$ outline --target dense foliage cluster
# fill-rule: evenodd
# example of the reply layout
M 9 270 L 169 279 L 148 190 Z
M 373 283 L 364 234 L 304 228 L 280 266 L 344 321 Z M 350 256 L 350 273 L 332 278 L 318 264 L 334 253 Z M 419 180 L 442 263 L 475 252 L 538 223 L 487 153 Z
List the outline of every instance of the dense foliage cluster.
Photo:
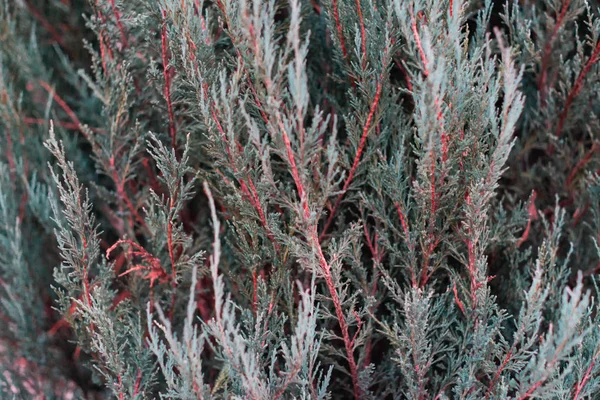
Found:
M 600 321 L 596 276 L 600 271 L 600 8 L 593 1 L 569 0 L 0 0 L 0 399 L 417 399 L 600 399 Z

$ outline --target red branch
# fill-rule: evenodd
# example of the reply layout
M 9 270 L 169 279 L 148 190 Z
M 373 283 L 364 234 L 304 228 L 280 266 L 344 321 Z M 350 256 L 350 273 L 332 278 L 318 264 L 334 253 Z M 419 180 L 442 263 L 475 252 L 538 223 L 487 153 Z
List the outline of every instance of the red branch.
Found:
M 568 96 L 566 100 L 564 109 L 560 115 L 559 121 L 556 132 L 556 136 L 559 137 L 561 134 L 563 128 L 570 108 L 574 100 L 582 89 L 583 83 L 585 77 L 589 72 L 593 66 L 600 58 L 600 40 L 596 45 L 590 58 L 580 73 Z
M 349 334 L 349 330 L 337 291 L 329 265 L 323 253 L 317 231 L 317 226 L 314 225 L 308 229 L 310 234 L 308 238 L 312 243 L 316 252 L 322 272 L 335 309 L 336 316 L 341 330 L 352 380 L 355 399 L 361 399 L 361 390 L 359 385 L 358 370 L 356 362 L 354 358 L 354 344 Z M 308 204 L 308 199 L 305 198 L 305 190 L 300 177 L 295 160 L 290 140 L 280 115 L 278 115 L 278 120 L 291 169 L 291 173 L 295 183 L 298 194 L 300 198 L 304 213 L 304 218 L 307 222 L 310 217 L 310 210 Z
M 424 71 L 423 72 L 426 77 L 429 76 L 429 71 L 427 65 L 428 65 L 428 61 L 425 55 L 418 30 L 416 21 L 412 7 L 410 9 L 411 24 L 411 28 L 415 37 L 415 41 L 417 46 L 418 51 L 424 67 Z
M 537 219 L 537 210 L 535 205 L 535 201 L 537 194 L 535 189 L 532 194 L 531 200 L 528 209 L 529 216 L 526 228 L 520 239 L 517 241 L 516 246 L 518 248 L 527 240 L 530 232 L 531 225 L 533 220 Z
M 552 46 L 554 42 L 559 29 L 562 25 L 565 16 L 569 5 L 571 0 L 563 0 L 563 4 L 560 13 L 557 17 L 555 25 L 553 30 L 545 46 L 543 55 L 541 63 L 541 72 L 538 85 L 540 92 L 540 101 L 542 105 L 545 103 L 546 85 L 548 64 L 552 50 Z
M 140 215 L 127 194 L 124 187 L 125 183 L 119 176 L 115 164 L 114 156 L 111 156 L 109 162 L 110 168 L 112 172 L 112 177 L 116 187 L 119 199 L 123 200 L 129 209 L 131 213 L 141 225 L 145 228 L 147 228 L 147 225 L 144 220 Z
M 54 100 L 63 110 L 69 117 L 72 121 L 78 128 L 81 133 L 89 140 L 88 134 L 82 127 L 83 124 L 81 122 L 73 111 L 68 105 L 56 92 L 48 83 L 42 80 L 37 81 L 48 93 L 52 95 Z
M 168 275 L 161 265 L 160 260 L 151 254 L 141 246 L 135 242 L 129 239 L 120 239 L 108 249 L 106 251 L 106 258 L 108 259 L 114 250 L 123 244 L 127 244 L 132 248 L 128 251 L 130 255 L 139 257 L 149 265 L 136 265 L 119 275 L 119 277 L 126 275 L 137 270 L 147 269 L 151 272 L 143 279 L 149 279 L 151 289 L 154 285 L 156 280 L 160 282 L 164 282 L 168 281 L 169 277 Z
M 582 380 L 577 383 L 574 389 L 575 393 L 574 392 L 573 400 L 578 400 L 581 392 L 589 380 L 591 376 L 592 371 L 595 365 L 596 357 L 593 358 L 591 362 L 582 379 Z
M 139 394 L 140 387 L 142 375 L 141 369 L 138 369 L 136 380 L 135 382 L 133 395 L 135 396 Z
M 113 13 L 115 16 L 116 23 L 118 28 L 120 32 L 122 42 L 124 47 L 127 47 L 128 43 L 126 34 L 120 18 L 120 13 L 116 8 L 115 4 L 115 0 L 110 0 Z
M 347 51 L 346 49 L 344 40 L 342 27 L 339 15 L 338 6 L 338 2 L 337 0 L 333 0 L 332 3 L 333 13 L 339 39 L 340 41 L 342 52 L 344 58 L 347 58 Z
M 372 122 L 379 103 L 382 89 L 382 79 L 380 78 L 377 87 L 375 96 L 370 108 L 368 116 L 364 126 L 362 136 L 355 156 L 354 161 L 348 176 L 343 186 L 342 191 L 338 196 L 324 227 L 319 237 L 319 241 L 321 241 L 331 225 L 337 209 L 340 204 L 342 199 L 352 180 L 361 159 L 362 153 L 366 143 L 366 140 L 370 131 Z
M 502 372 L 510 360 L 512 356 L 514 348 L 514 343 L 513 345 L 508 352 L 505 357 L 505 358 L 502 363 L 497 370 L 493 378 L 488 387 L 488 390 L 486 394 L 485 399 L 488 399 L 492 393 L 494 387 L 498 381 Z
M 585 155 L 575 166 L 571 171 L 567 178 L 566 185 L 568 187 L 570 187 L 573 180 L 578 173 L 591 159 L 594 153 L 600 149 L 600 145 L 599 147 L 595 142 L 589 151 Z
M 456 284 L 454 284 L 453 289 L 454 298 L 457 305 L 463 314 L 466 315 L 466 312 L 464 304 L 459 298 Z
M 525 394 L 518 399 L 519 400 L 525 400 L 529 398 L 545 381 L 544 379 L 537 381 Z
M 42 13 L 33 6 L 29 0 L 25 0 L 25 4 L 29 10 L 33 15 L 44 27 L 48 33 L 49 33 L 53 40 L 57 42 L 61 47 L 66 48 L 64 39 L 63 37 L 46 18 Z
M 271 241 L 276 249 L 279 251 L 280 247 L 268 225 L 266 217 L 259 200 L 258 194 L 252 179 L 248 178 L 248 186 L 243 179 L 238 179 L 242 193 L 254 208 L 259 216 L 261 223 L 265 229 L 268 237 Z M 238 172 L 233 155 L 230 150 L 226 134 L 219 120 L 215 110 L 214 105 L 211 105 L 211 115 L 222 138 L 225 143 L 226 150 L 232 170 L 237 174 Z
M 467 231 L 465 241 L 467 246 L 468 254 L 468 270 L 470 277 L 470 288 L 472 305 L 473 309 L 476 307 L 477 301 L 477 290 L 481 285 L 476 280 L 476 263 L 475 244 L 472 235 L 471 229 L 467 226 Z M 465 199 L 467 204 L 471 204 L 470 194 L 469 196 L 468 192 Z
M 161 42 L 162 58 L 164 79 L 165 81 L 164 94 L 167 104 L 169 119 L 169 134 L 171 138 L 171 144 L 174 150 L 176 147 L 176 130 L 175 121 L 171 96 L 171 83 L 172 71 L 169 65 L 167 37 L 166 14 L 166 10 L 163 10 L 163 23 L 161 35 Z

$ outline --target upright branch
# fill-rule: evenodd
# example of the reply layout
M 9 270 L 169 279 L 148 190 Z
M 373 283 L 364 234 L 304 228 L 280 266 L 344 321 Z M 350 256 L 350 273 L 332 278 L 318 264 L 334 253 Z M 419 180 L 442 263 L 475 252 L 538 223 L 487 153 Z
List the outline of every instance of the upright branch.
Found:
M 354 356 L 354 340 L 350 338 L 349 329 L 342 306 L 332 274 L 330 267 L 325 257 L 322 249 L 317 231 L 317 226 L 314 222 L 308 229 L 307 238 L 317 253 L 317 257 L 322 274 L 323 273 L 326 284 L 334 306 L 337 319 L 341 330 L 353 385 L 355 399 L 362 399 L 358 373 L 358 368 Z M 282 134 L 292 174 L 304 213 L 303 217 L 307 223 L 310 218 L 310 211 L 305 190 L 296 165 L 294 154 L 289 137 L 285 129 L 282 129 Z
M 417 23 L 412 5 L 409 9 L 411 21 L 411 27 L 420 57 L 423 64 L 423 74 L 427 77 L 429 76 L 428 61 L 423 48 L 420 36 L 418 30 Z
M 555 135 L 556 137 L 560 137 L 570 108 L 574 100 L 578 95 L 582 89 L 585 77 L 600 58 L 600 41 L 598 41 L 588 61 L 583 68 L 577 78 L 567 97 L 564 108 L 560 116 Z
M 120 11 L 116 8 L 115 1 L 116 0 L 110 0 L 112 10 L 115 17 L 116 23 L 120 33 L 123 46 L 123 47 L 127 47 L 128 45 L 127 36 L 121 20 Z
M 321 242 L 329 229 L 332 222 L 345 193 L 348 189 L 353 179 L 355 173 L 360 163 L 361 158 L 366 142 L 368 136 L 371 131 L 372 126 L 371 126 L 378 106 L 380 101 L 383 82 L 383 76 L 380 76 L 377 86 L 375 96 L 371 104 L 369 113 L 366 120 L 354 160 L 351 168 L 342 188 L 341 192 L 338 196 L 330 213 L 323 229 L 319 236 L 319 240 Z
M 341 48 L 343 57 L 346 59 L 348 55 L 344 39 L 342 25 L 340 19 L 338 7 L 338 0 L 332 0 L 332 4 L 334 19 Z
M 549 60 L 552 52 L 552 48 L 558 32 L 562 26 L 571 0 L 564 0 L 559 14 L 556 19 L 553 29 L 545 45 L 541 62 L 541 70 L 539 78 L 538 87 L 540 91 L 540 101 L 543 106 L 545 103 L 545 98 L 547 90 L 546 86 L 548 67 Z
M 582 378 L 575 385 L 573 391 L 573 400 L 579 400 L 582 391 L 588 383 L 592 377 L 594 368 L 595 368 L 597 361 L 600 356 L 600 349 L 594 355 L 591 361 Z

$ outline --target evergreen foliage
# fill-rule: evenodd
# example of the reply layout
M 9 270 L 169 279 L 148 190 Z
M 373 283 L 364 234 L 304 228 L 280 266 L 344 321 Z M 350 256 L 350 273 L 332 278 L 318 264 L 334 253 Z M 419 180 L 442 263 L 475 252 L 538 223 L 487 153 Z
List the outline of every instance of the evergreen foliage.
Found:
M 600 315 L 598 311 L 600 242 L 600 6 L 581 0 L 91 0 L 0 0 L 0 399 L 415 399 L 600 399 Z

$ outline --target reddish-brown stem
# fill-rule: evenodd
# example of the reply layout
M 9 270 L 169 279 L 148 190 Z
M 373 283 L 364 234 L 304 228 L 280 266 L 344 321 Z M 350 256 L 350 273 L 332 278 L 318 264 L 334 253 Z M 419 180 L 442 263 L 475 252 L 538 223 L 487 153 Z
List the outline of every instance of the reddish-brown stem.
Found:
M 107 21 L 105 17 L 101 12 L 99 7 L 98 0 L 96 0 L 97 14 L 100 24 L 101 30 L 100 28 L 99 36 L 100 48 L 102 64 L 103 70 L 105 74 L 111 73 L 107 67 L 106 60 L 106 53 L 109 57 L 113 61 L 113 53 L 111 47 L 105 43 L 105 36 L 106 32 L 105 28 Z
M 162 282 L 166 282 L 169 280 L 169 276 L 163 268 L 159 260 L 148 252 L 147 250 L 137 243 L 129 239 L 123 239 L 119 240 L 106 250 L 106 258 L 108 259 L 113 251 L 119 246 L 123 244 L 127 244 L 136 251 L 129 250 L 129 254 L 133 256 L 139 256 L 150 266 L 140 265 L 135 265 L 123 273 L 119 274 L 119 277 L 126 275 L 137 270 L 148 269 L 151 271 L 145 278 L 150 280 L 150 288 L 152 289 L 156 280 Z
M 319 264 L 323 273 L 325 281 L 333 303 L 345 346 L 346 354 L 350 369 L 350 373 L 353 384 L 354 395 L 356 399 L 361 399 L 361 390 L 359 384 L 357 363 L 354 358 L 354 344 L 349 334 L 349 329 L 343 311 L 341 302 L 339 298 L 331 272 L 330 267 L 323 253 L 320 243 L 317 231 L 317 226 L 313 225 L 309 230 L 308 238 L 312 243 L 316 251 Z M 310 210 L 308 204 L 308 199 L 305 198 L 305 190 L 300 177 L 296 164 L 290 140 L 280 115 L 278 119 L 291 171 L 302 206 L 305 220 L 310 219 Z
M 276 249 L 279 251 L 280 247 L 268 225 L 266 217 L 259 200 L 258 194 L 252 180 L 248 176 L 248 186 L 242 178 L 238 180 L 241 190 L 243 194 L 254 208 L 259 216 L 261 223 L 265 229 L 268 237 L 271 241 Z M 225 143 L 228 156 L 232 170 L 237 174 L 238 170 L 235 164 L 234 158 L 229 148 L 229 142 L 220 122 L 213 106 L 211 104 L 211 115 L 221 136 Z
M 558 137 L 561 135 L 569 110 L 574 100 L 577 96 L 581 90 L 585 78 L 595 63 L 599 60 L 600 52 L 600 40 L 596 45 L 588 61 L 578 76 L 575 83 L 572 88 L 566 100 L 564 108 L 560 115 L 559 120 L 556 131 L 556 136 Z
M 101 31 L 99 36 L 100 48 L 100 54 L 101 58 L 102 68 L 105 74 L 109 73 L 106 61 L 106 47 L 103 36 L 103 32 Z
M 479 284 L 476 280 L 476 265 L 475 244 L 472 235 L 471 229 L 467 227 L 467 231 L 465 241 L 467 246 L 468 254 L 468 270 L 470 278 L 470 290 L 472 305 L 472 309 L 476 309 L 477 299 L 477 289 L 479 288 Z M 468 192 L 465 199 L 467 204 L 471 204 L 471 200 Z
M 563 340 L 556 348 L 554 355 L 552 359 L 547 365 L 546 370 L 551 372 L 555 365 L 559 360 L 559 356 L 566 346 L 568 340 Z M 545 383 L 548 378 L 548 374 L 545 374 L 529 388 L 525 394 L 517 400 L 523 400 L 527 399 L 541 386 Z M 553 327 L 553 323 L 549 323 L 549 330 L 552 331 Z
M 599 150 L 600 148 L 595 142 L 589 151 L 585 155 L 575 166 L 571 171 L 567 178 L 566 185 L 569 188 L 575 177 L 579 172 L 591 159 L 595 152 Z
M 454 298 L 457 305 L 463 314 L 466 315 L 466 310 L 463 302 L 459 298 L 456 284 L 454 284 L 453 289 Z
M 82 127 L 83 124 L 81 122 L 73 111 L 68 105 L 55 91 L 49 84 L 42 80 L 38 80 L 39 84 L 50 94 L 52 94 L 54 101 L 59 105 L 72 121 L 78 128 L 81 133 L 89 140 L 88 134 Z
M 540 99 L 542 106 L 545 102 L 546 88 L 547 73 L 548 65 L 551 54 L 553 44 L 557 34 L 559 30 L 562 25 L 563 21 L 569 6 L 570 0 L 563 0 L 563 4 L 560 12 L 557 18 L 552 32 L 546 43 L 541 63 L 541 70 L 539 80 L 538 87 L 540 91 Z
M 116 187 L 119 199 L 123 200 L 129 209 L 131 213 L 140 224 L 145 228 L 147 228 L 147 225 L 144 220 L 139 214 L 136 208 L 135 208 L 124 187 L 125 182 L 121 180 L 117 172 L 117 167 L 116 169 L 114 157 L 111 157 L 109 161 L 109 165 L 112 172 L 112 177 Z
M 123 386 L 121 374 L 117 374 L 117 378 L 119 387 L 119 400 L 124 400 L 124 394 L 122 390 L 123 388 Z
M 429 76 L 428 63 L 422 44 L 420 36 L 418 32 L 417 24 L 413 9 L 412 10 L 412 6 L 409 11 L 410 11 L 411 23 L 411 28 L 413 33 L 415 37 L 415 41 L 421 60 L 423 64 L 423 72 L 426 77 Z
M 339 15 L 338 6 L 338 2 L 337 0 L 333 0 L 332 3 L 333 12 L 335 23 L 342 52 L 342 54 L 345 60 L 347 57 L 347 51 L 345 45 L 343 34 L 343 31 Z
M 533 220 L 537 219 L 537 210 L 535 205 L 535 201 L 537 194 L 534 190 L 532 196 L 528 209 L 529 216 L 526 228 L 520 239 L 517 241 L 516 246 L 518 248 L 527 240 L 530 232 L 531 226 Z
M 128 43 L 126 34 L 120 18 L 120 13 L 116 8 L 115 4 L 115 0 L 110 0 L 112 10 L 115 17 L 116 23 L 118 28 L 120 32 L 122 42 L 124 47 L 127 47 Z
M 39 118 L 37 118 L 23 117 L 23 122 L 28 125 L 43 125 L 48 124 L 48 120 Z M 79 126 L 73 122 L 53 121 L 54 126 L 59 126 L 66 129 L 79 130 Z
M 361 35 L 361 50 L 363 59 L 361 65 L 363 70 L 367 69 L 366 68 L 367 59 L 366 38 L 366 34 L 361 5 L 361 0 L 355 0 L 359 22 L 360 29 Z
M 593 369 L 595 365 L 596 357 L 593 358 L 591 362 L 584 375 L 581 381 L 577 382 L 576 387 L 575 385 L 574 391 L 573 400 L 578 400 L 581 393 L 581 392 L 589 380 L 591 376 Z
M 138 369 L 134 390 L 133 394 L 134 396 L 139 394 L 140 387 L 142 375 L 141 369 Z
M 313 230 L 312 240 L 316 247 L 320 265 L 324 273 L 326 284 L 334 305 L 336 316 L 338 320 L 342 334 L 351 375 L 353 383 L 353 388 L 355 399 L 361 399 L 361 390 L 358 381 L 358 370 L 354 356 L 354 344 L 349 335 L 349 329 L 342 309 L 342 305 L 338 296 L 337 291 L 331 273 L 330 268 L 322 252 L 321 246 L 318 241 L 316 226 Z
M 532 386 L 523 396 L 519 397 L 519 399 L 517 400 L 525 400 L 529 398 L 535 391 L 536 390 L 543 384 L 545 380 L 539 380 L 533 385 Z
M 49 33 L 53 40 L 57 42 L 61 47 L 66 48 L 64 39 L 63 37 L 46 18 L 42 13 L 33 6 L 29 0 L 25 0 L 25 4 L 29 10 L 38 21 L 43 25 L 45 30 Z
M 276 250 L 280 250 L 280 245 L 276 240 L 272 232 L 268 226 L 267 220 L 264 212 L 260 203 L 257 191 L 252 180 L 248 176 L 248 185 L 251 191 L 247 194 L 251 199 L 251 201 L 254 207 L 258 214 L 264 229 L 266 230 L 267 235 L 269 239 L 273 244 Z M 244 192 L 248 192 L 247 188 Z
M 161 34 L 161 47 L 162 53 L 163 73 L 165 82 L 164 93 L 165 99 L 167 104 L 169 120 L 169 133 L 171 140 L 171 144 L 174 150 L 177 144 L 175 120 L 174 116 L 173 107 L 171 96 L 171 83 L 172 71 L 169 65 L 167 37 L 166 10 L 163 10 L 163 22 Z
M 493 378 L 488 387 L 488 390 L 485 396 L 485 399 L 488 399 L 492 393 L 495 386 L 499 379 L 502 372 L 510 360 L 512 356 L 514 348 L 514 343 L 513 345 L 506 355 L 502 363 L 497 370 Z
M 380 99 L 383 84 L 380 76 L 373 102 L 372 102 L 368 116 L 364 126 L 362 134 L 354 160 L 348 176 L 343 186 L 342 191 L 338 196 L 334 205 L 330 213 L 323 229 L 319 237 L 319 241 L 322 241 L 333 221 L 336 212 L 346 191 L 350 185 L 360 162 L 363 150 L 366 144 L 366 140 L 370 132 L 375 113 L 377 109 Z
M 432 145 L 430 157 L 431 157 L 431 165 L 430 176 L 431 182 L 430 195 L 431 205 L 430 220 L 429 224 L 430 228 L 429 236 L 430 244 L 424 254 L 424 264 L 421 273 L 421 279 L 420 286 L 424 287 L 431 275 L 429 272 L 429 261 L 431 256 L 439 241 L 433 231 L 435 223 L 435 215 L 437 211 L 437 200 L 438 194 L 436 188 L 436 156 Z M 417 21 L 414 14 L 412 6 L 409 10 L 411 21 L 411 29 L 413 33 L 418 52 L 423 65 L 423 73 L 426 78 L 431 74 L 428 67 L 428 61 L 424 51 L 417 25 Z M 436 96 L 434 103 L 436 108 L 437 118 L 440 124 L 442 148 L 441 160 L 442 164 L 445 164 L 449 147 L 449 138 L 444 129 L 443 112 L 441 108 L 440 99 Z
M 249 87 L 253 95 L 255 103 L 258 108 L 260 112 L 264 122 L 268 125 L 269 124 L 269 120 L 266 114 L 258 97 L 258 95 L 254 86 L 250 78 L 250 74 L 247 74 L 247 79 Z

